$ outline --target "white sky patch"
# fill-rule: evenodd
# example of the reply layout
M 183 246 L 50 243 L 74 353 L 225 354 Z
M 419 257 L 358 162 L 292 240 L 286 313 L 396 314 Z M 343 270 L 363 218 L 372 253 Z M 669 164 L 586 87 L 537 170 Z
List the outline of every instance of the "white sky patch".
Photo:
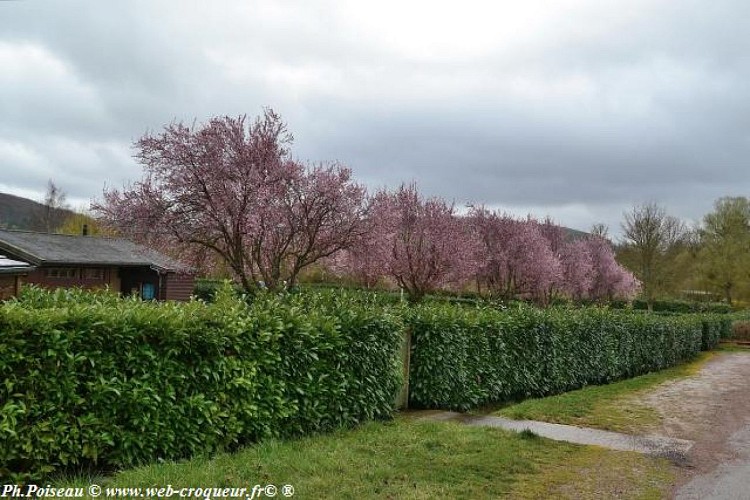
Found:
M 340 12 L 340 18 L 348 20 L 362 32 L 364 38 L 381 47 L 386 47 L 396 54 L 407 59 L 445 61 L 461 60 L 467 58 L 479 58 L 496 52 L 511 53 L 538 39 L 541 34 L 552 31 L 556 17 L 562 13 L 586 3 L 581 1 L 555 2 L 538 1 L 518 2 L 505 1 L 501 2 L 474 1 L 456 2 L 422 0 L 405 2 L 396 0 L 366 3 L 346 3 Z
M 26 170 L 33 170 L 45 165 L 47 162 L 43 155 L 39 153 L 20 141 L 12 141 L 0 138 L 0 161 L 6 165 L 3 173 L 7 175 L 11 168 Z
M 68 119 L 83 122 L 83 126 L 101 125 L 107 118 L 107 112 L 102 104 L 95 87 L 80 79 L 73 69 L 45 47 L 30 43 L 10 43 L 0 40 L 0 106 L 6 119 L 11 118 L 15 119 L 16 127 L 11 126 L 5 131 L 5 136 L 15 134 L 15 127 L 46 129 L 53 128 L 56 117 L 63 115 Z
M 0 66 L 4 69 L 0 74 L 0 83 L 4 85 L 27 85 L 36 81 L 38 85 L 50 84 L 64 84 L 69 82 L 72 78 L 71 72 L 63 62 L 57 59 L 43 47 L 28 43 L 16 44 L 0 41 Z
M 44 194 L 44 190 L 29 189 L 20 187 L 19 186 L 2 183 L 0 183 L 0 192 L 22 197 L 36 201 L 40 202 L 43 198 Z

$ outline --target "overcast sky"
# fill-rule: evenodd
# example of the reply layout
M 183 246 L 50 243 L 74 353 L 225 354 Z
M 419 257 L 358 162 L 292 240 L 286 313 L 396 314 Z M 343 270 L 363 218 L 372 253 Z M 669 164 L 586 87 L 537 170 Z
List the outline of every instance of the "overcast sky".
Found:
M 750 195 L 750 3 L 744 0 L 510 1 L 298 1 L 70 1 L 0 1 L 0 191 L 39 199 L 50 177 L 67 192 L 74 205 L 84 206 L 107 185 L 116 187 L 141 177 L 142 168 L 133 160 L 133 140 L 174 120 L 203 121 L 214 115 L 258 115 L 266 105 L 280 113 L 295 136 L 294 155 L 301 160 L 339 160 L 353 169 L 356 177 L 373 189 L 415 179 L 425 194 L 442 196 L 462 205 L 471 201 L 521 214 L 549 215 L 564 225 L 585 230 L 602 221 L 616 234 L 624 211 L 636 204 L 654 200 L 685 220 L 698 220 L 721 195 Z

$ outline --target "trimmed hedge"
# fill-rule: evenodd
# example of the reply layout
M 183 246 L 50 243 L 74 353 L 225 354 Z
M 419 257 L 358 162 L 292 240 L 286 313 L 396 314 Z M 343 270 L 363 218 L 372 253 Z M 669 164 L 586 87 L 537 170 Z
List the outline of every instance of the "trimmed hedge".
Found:
M 735 313 L 734 318 L 728 338 L 735 340 L 750 340 L 750 314 L 746 311 L 741 313 Z
M 400 351 L 405 327 L 412 331 L 410 401 L 413 406 L 466 409 L 490 402 L 558 393 L 591 384 L 599 384 L 671 366 L 713 346 L 731 331 L 731 318 L 724 315 L 661 315 L 599 309 L 537 309 L 520 304 L 504 311 L 493 308 L 430 302 L 416 307 L 394 306 L 394 294 L 334 290 L 283 295 L 256 294 L 249 304 L 226 285 L 209 297 L 214 302 L 166 303 L 144 302 L 103 292 L 26 289 L 21 299 L 0 306 L 0 475 L 14 482 L 35 481 L 52 472 L 87 468 L 108 469 L 208 453 L 271 437 L 291 437 L 353 425 L 366 420 L 390 417 L 402 382 Z
M 732 307 L 728 304 L 721 302 L 705 302 L 678 300 L 655 300 L 653 303 L 653 312 L 667 312 L 687 314 L 688 313 L 703 313 L 728 314 L 733 311 Z M 636 310 L 647 310 L 648 306 L 647 301 L 640 299 L 636 299 L 629 305 Z M 628 307 L 627 301 L 617 300 L 612 302 L 611 307 L 622 309 Z
M 723 314 L 707 314 L 701 315 L 702 321 L 702 350 L 710 350 L 716 347 L 721 339 L 726 339 L 732 336 L 733 319 Z
M 64 294 L 33 291 L 24 300 L 0 306 L 0 455 L 0 476 L 14 482 L 37 480 L 54 471 L 92 467 L 107 469 L 167 459 L 177 459 L 227 448 L 268 437 L 287 437 L 352 425 L 368 419 L 391 417 L 402 377 L 398 363 L 403 327 L 397 316 L 343 296 L 336 299 L 320 299 L 312 306 L 301 298 L 257 297 L 250 307 L 226 292 L 219 293 L 215 303 L 159 304 L 89 295 L 81 304 L 67 299 Z
M 691 358 L 703 348 L 715 346 L 717 332 L 724 331 L 716 318 L 691 315 L 665 317 L 594 308 L 584 309 L 537 309 L 522 307 L 502 312 L 488 308 L 475 309 L 433 306 L 424 306 L 412 310 L 408 321 L 412 334 L 412 351 L 410 374 L 410 404 L 415 407 L 465 410 L 484 404 L 528 397 L 538 397 L 576 389 L 591 384 L 601 384 L 665 368 Z
M 199 278 L 196 279 L 194 284 L 193 295 L 197 298 L 209 303 L 213 302 L 218 291 L 223 287 L 226 280 Z M 231 288 L 237 296 L 241 296 L 243 292 L 242 287 L 237 284 L 230 284 Z

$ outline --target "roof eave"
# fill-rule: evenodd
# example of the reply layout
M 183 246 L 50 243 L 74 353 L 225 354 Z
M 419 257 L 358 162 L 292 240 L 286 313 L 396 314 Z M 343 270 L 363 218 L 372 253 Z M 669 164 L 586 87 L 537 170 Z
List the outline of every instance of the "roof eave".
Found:
M 7 243 L 6 241 L 0 240 L 0 249 L 3 252 L 17 255 L 21 259 L 29 262 L 35 265 L 38 265 L 45 261 L 36 255 L 32 254 L 25 250 L 21 248 L 11 244 Z
M 41 262 L 40 266 L 46 267 L 59 266 L 70 266 L 93 267 L 145 267 L 154 268 L 154 264 L 150 262 L 126 262 L 86 261 L 64 260 L 46 260 Z

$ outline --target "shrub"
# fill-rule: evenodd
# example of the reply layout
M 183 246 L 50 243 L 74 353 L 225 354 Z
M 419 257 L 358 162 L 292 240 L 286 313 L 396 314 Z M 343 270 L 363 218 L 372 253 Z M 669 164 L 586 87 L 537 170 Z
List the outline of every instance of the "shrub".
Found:
M 193 294 L 197 298 L 209 303 L 214 301 L 215 296 L 218 290 L 222 288 L 224 281 L 215 279 L 200 278 L 195 280 Z M 233 284 L 232 288 L 237 296 L 243 295 L 243 291 L 242 287 L 237 284 Z
M 293 436 L 356 424 L 366 419 L 390 417 L 401 380 L 398 359 L 403 327 L 394 314 L 348 297 L 310 299 L 307 305 L 300 299 L 259 296 L 249 307 L 226 290 L 217 295 L 215 304 L 191 303 L 149 303 L 72 293 L 68 301 L 64 293 L 36 291 L 0 308 L 0 431 L 0 476 L 16 482 L 37 480 L 49 473 L 70 468 L 115 468 L 163 459 L 176 459 L 228 448 L 263 438 Z
M 666 317 L 656 315 L 636 314 L 597 308 L 540 310 L 522 306 L 502 312 L 488 308 L 462 308 L 427 305 L 415 309 L 409 314 L 408 324 L 412 334 L 412 353 L 410 375 L 410 404 L 419 407 L 465 410 L 484 404 L 526 397 L 536 397 L 563 392 L 591 384 L 601 384 L 667 367 L 692 357 L 701 349 L 703 340 L 703 319 L 693 315 Z M 716 330 L 712 329 L 706 343 L 711 344 Z
M 737 340 L 750 340 L 750 320 L 743 319 L 734 322 L 732 332 L 730 337 Z
M 272 437 L 290 437 L 354 425 L 365 420 L 390 417 L 402 379 L 399 355 L 405 327 L 412 331 L 410 401 L 414 406 L 465 409 L 491 402 L 552 394 L 665 368 L 716 345 L 719 338 L 730 334 L 732 316 L 613 311 L 601 308 L 533 308 L 521 303 L 483 306 L 432 301 L 409 309 L 391 292 L 324 291 L 286 294 L 257 293 L 249 305 L 228 285 L 212 291 L 211 302 L 169 303 L 146 302 L 109 293 L 27 288 L 20 298 L 0 307 L 0 476 L 16 482 L 38 480 L 48 473 L 73 468 L 117 468 L 163 459 L 178 459 Z
M 701 315 L 702 321 L 702 350 L 710 350 L 716 347 L 721 339 L 725 339 L 731 337 L 733 320 L 730 316 L 722 314 L 705 314 Z
M 732 312 L 732 307 L 726 303 L 716 302 L 704 302 L 673 300 L 655 300 L 653 303 L 653 311 L 658 312 L 691 313 L 708 313 L 727 314 Z M 648 308 L 645 300 L 638 299 L 633 301 L 633 309 L 640 310 L 645 310 Z
M 117 293 L 113 292 L 106 288 L 102 289 L 85 290 L 80 288 L 58 288 L 50 290 L 32 285 L 24 285 L 21 289 L 19 296 L 12 300 L 22 303 L 24 308 L 43 309 L 43 308 L 64 307 L 75 304 L 80 305 L 89 305 L 112 306 L 119 304 L 124 300 L 128 300 L 140 302 L 140 297 L 131 297 L 123 298 Z

